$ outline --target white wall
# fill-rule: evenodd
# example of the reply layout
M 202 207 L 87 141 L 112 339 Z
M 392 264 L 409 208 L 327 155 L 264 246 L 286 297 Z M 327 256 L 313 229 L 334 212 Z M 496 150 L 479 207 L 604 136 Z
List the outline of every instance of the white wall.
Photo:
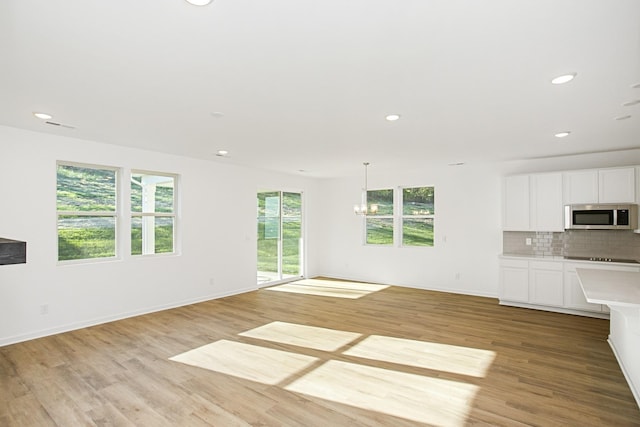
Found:
M 313 206 L 315 181 L 297 176 L 258 171 L 216 162 L 205 161 L 26 131 L 0 126 L 0 237 L 27 241 L 27 264 L 0 266 L 0 345 L 142 313 L 256 289 L 256 191 L 260 188 L 286 188 L 304 191 L 306 205 Z M 58 266 L 56 258 L 56 160 L 174 173 L 181 176 L 180 209 L 181 256 L 131 257 L 125 247 L 121 260 Z M 313 213 L 306 213 L 308 228 L 313 228 Z M 41 305 L 48 305 L 48 315 L 41 314 Z M 315 274 L 316 263 L 310 262 L 310 274 Z M 308 248 L 308 256 L 313 259 L 313 248 Z
M 495 297 L 498 285 L 498 254 L 502 251 L 501 214 L 501 184 L 503 174 L 640 164 L 640 150 L 492 164 L 470 164 L 458 167 L 426 166 L 421 170 L 378 170 L 374 164 L 369 169 L 369 188 L 434 185 L 436 193 L 435 248 L 403 248 L 366 246 L 362 244 L 362 223 L 352 212 L 353 204 L 359 202 L 363 176 L 322 180 L 255 170 L 218 162 L 212 162 L 26 131 L 0 126 L 0 237 L 27 241 L 28 264 L 0 266 L 0 345 L 143 313 L 256 289 L 255 194 L 260 188 L 304 191 L 307 265 L 307 276 L 319 275 Z M 124 254 L 121 260 L 59 266 L 56 260 L 56 160 L 175 173 L 181 176 L 180 213 L 181 235 L 181 256 L 133 257 Z M 50 311 L 45 316 L 39 312 L 45 303 Z
M 369 169 L 369 189 L 394 188 L 400 186 L 435 186 L 435 247 L 382 247 L 362 244 L 362 219 L 354 215 L 352 206 L 360 201 L 360 190 L 363 184 L 362 177 L 333 179 L 323 182 L 321 189 L 322 209 L 318 215 L 323 218 L 322 225 L 325 229 L 317 251 L 323 262 L 322 273 L 328 276 L 421 288 L 488 296 L 496 296 L 498 287 L 498 270 L 497 257 L 501 251 L 502 239 L 500 226 L 501 216 L 501 175 L 494 164 L 470 165 L 459 166 L 432 166 L 416 171 L 406 171 L 399 168 L 391 171 L 378 171 L 373 164 Z

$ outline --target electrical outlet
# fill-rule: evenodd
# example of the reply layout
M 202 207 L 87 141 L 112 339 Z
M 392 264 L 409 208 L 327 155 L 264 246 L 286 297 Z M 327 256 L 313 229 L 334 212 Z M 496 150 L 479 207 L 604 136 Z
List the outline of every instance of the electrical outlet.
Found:
M 209 283 L 211 286 L 215 286 L 215 280 L 214 278 L 210 278 Z
M 525 243 L 527 246 L 531 246 L 532 244 L 532 240 L 531 238 L 527 238 L 525 239 Z
M 43 315 L 47 315 L 49 312 L 49 305 L 47 304 L 42 304 L 40 307 L 40 314 Z

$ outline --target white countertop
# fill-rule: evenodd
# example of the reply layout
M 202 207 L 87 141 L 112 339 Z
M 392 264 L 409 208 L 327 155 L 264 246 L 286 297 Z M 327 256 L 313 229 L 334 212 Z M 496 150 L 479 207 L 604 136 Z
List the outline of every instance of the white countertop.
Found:
M 599 304 L 605 304 L 611 306 L 620 306 L 640 308 L 640 273 L 636 272 L 615 271 L 609 270 L 600 270 L 584 268 L 577 268 L 576 270 L 582 288 L 588 302 Z
M 516 254 L 507 254 L 503 253 L 498 255 L 500 259 L 516 259 L 538 261 L 569 262 L 567 263 L 586 263 L 619 266 L 629 266 L 640 267 L 640 263 L 626 262 L 620 262 L 602 261 L 583 259 L 578 259 L 562 256 L 554 255 L 556 256 L 548 256 Z

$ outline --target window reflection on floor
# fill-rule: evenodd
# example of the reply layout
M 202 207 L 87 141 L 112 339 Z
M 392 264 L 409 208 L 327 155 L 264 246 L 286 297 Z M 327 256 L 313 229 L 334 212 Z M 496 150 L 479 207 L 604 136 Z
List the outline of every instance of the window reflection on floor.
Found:
M 284 388 L 288 390 L 391 415 L 433 425 L 444 426 L 463 426 L 478 387 L 470 384 L 406 373 L 346 362 L 330 360 Z
M 238 336 L 265 341 L 264 346 L 224 340 L 214 342 L 170 358 L 175 361 L 248 380 L 281 387 L 289 391 L 410 420 L 437 426 L 463 426 L 479 387 L 464 380 L 455 381 L 439 378 L 438 372 L 447 372 L 476 378 L 485 376 L 495 357 L 494 351 L 429 342 L 376 335 L 364 336 L 358 333 L 276 321 L 241 333 Z M 267 342 L 299 347 L 299 351 L 286 351 L 269 348 Z M 372 360 L 397 364 L 399 369 L 387 369 L 371 366 Z M 402 366 L 439 371 L 420 374 L 403 372 Z M 303 353 L 311 351 L 327 352 L 321 357 L 311 356 Z M 348 355 L 351 361 L 335 360 Z
M 333 297 L 340 298 L 357 299 L 375 292 L 388 288 L 390 286 L 370 283 L 317 279 L 305 279 L 281 285 L 265 288 L 265 290 L 295 293 L 311 295 Z
M 353 341 L 362 335 L 358 333 L 350 332 L 289 323 L 285 322 L 273 322 L 262 326 L 239 334 L 241 336 L 256 338 L 268 341 L 276 342 L 327 351 L 335 351 Z
M 226 340 L 220 340 L 170 358 L 170 360 L 242 378 L 266 384 L 278 384 L 317 361 L 318 359 L 310 356 Z
M 345 352 L 344 354 L 363 358 L 389 362 L 476 377 L 484 377 L 495 356 L 493 351 L 443 344 L 382 336 L 372 335 Z

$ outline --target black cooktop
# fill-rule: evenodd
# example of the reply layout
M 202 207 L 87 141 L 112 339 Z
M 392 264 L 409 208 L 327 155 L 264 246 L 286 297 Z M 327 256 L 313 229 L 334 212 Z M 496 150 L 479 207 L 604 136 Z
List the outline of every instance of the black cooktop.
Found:
M 640 262 L 636 260 L 628 259 L 623 259 L 603 257 L 592 257 L 570 256 L 565 256 L 565 259 L 572 260 L 583 260 L 587 261 L 606 262 L 630 263 L 633 264 L 640 264 Z

